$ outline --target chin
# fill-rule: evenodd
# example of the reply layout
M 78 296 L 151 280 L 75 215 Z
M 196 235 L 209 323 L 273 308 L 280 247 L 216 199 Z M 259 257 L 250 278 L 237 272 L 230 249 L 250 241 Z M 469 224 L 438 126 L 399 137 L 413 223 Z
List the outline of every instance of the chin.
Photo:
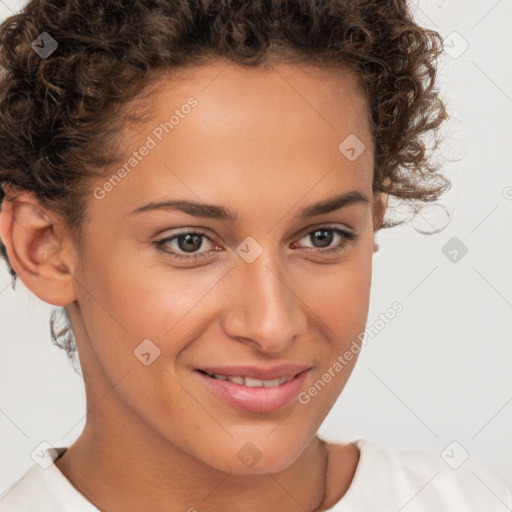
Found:
M 277 473 L 285 470 L 295 462 L 306 446 L 296 443 L 286 443 L 277 437 L 272 443 L 262 435 L 259 440 L 249 441 L 244 442 L 239 440 L 233 439 L 229 446 L 224 445 L 224 450 L 219 443 L 216 447 L 221 447 L 222 451 L 210 452 L 207 459 L 202 452 L 200 459 L 206 464 L 220 471 L 240 475 L 264 475 L 270 473 Z

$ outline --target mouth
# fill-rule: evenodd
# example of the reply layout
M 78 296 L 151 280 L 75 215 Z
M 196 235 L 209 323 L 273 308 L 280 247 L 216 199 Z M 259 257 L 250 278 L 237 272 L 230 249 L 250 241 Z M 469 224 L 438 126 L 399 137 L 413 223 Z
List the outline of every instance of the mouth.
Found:
M 236 384 L 241 385 L 252 388 L 261 387 L 275 387 L 283 384 L 293 379 L 297 375 L 289 376 L 284 376 L 273 379 L 258 379 L 246 376 L 240 375 L 236 376 L 221 374 L 210 374 L 202 370 L 197 370 L 200 372 L 212 378 L 223 381 L 228 381 Z
M 250 412 L 263 413 L 275 412 L 297 400 L 305 379 L 309 373 L 310 367 L 295 367 L 282 367 L 264 371 L 255 369 L 226 368 L 223 373 L 219 368 L 214 371 L 203 369 L 196 369 L 193 373 L 198 376 L 209 392 L 214 396 L 216 400 L 220 400 L 235 408 Z M 267 375 L 272 373 L 271 378 L 256 378 L 255 373 L 262 377 Z

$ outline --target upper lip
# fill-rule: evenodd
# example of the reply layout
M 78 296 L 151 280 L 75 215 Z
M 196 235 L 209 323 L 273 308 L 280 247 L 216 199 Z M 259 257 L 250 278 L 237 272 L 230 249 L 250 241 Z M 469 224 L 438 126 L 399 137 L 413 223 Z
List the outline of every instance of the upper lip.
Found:
M 235 366 L 229 366 L 201 367 L 196 369 L 205 372 L 211 375 L 217 374 L 231 376 L 237 376 L 248 377 L 263 380 L 271 380 L 282 377 L 292 377 L 310 368 L 310 365 L 288 364 L 282 364 L 277 366 L 266 368 L 251 365 Z

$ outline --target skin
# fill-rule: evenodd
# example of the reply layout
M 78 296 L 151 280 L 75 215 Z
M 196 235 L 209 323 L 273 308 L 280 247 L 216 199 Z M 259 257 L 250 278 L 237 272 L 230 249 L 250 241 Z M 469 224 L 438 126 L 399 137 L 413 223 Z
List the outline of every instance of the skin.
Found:
M 352 72 L 278 63 L 253 69 L 217 61 L 188 69 L 179 79 L 165 78 L 155 98 L 155 118 L 129 128 L 124 135 L 130 155 L 142 145 L 155 128 L 192 96 L 199 102 L 103 199 L 89 198 L 81 253 L 65 224 L 26 191 L 13 201 L 4 201 L 0 229 L 12 265 L 25 285 L 42 300 L 69 310 L 82 365 L 88 408 L 86 425 L 80 437 L 56 463 L 71 483 L 102 511 L 177 510 L 219 511 L 324 510 L 333 506 L 349 488 L 359 460 L 359 450 L 352 444 L 328 443 L 327 491 L 323 503 L 325 453 L 315 433 L 345 386 L 357 359 L 356 355 L 306 406 L 297 400 L 273 413 L 249 413 L 227 404 L 209 392 L 193 370 L 199 366 L 253 364 L 266 367 L 289 362 L 312 366 L 302 389 L 308 390 L 364 330 L 368 313 L 374 239 L 386 209 L 385 196 L 372 194 L 373 149 L 368 120 L 368 104 Z M 225 206 L 238 212 L 237 222 L 196 217 L 174 210 L 129 214 L 146 203 L 178 198 Z M 189 228 L 198 228 L 209 236 L 197 250 L 210 256 L 187 263 L 157 249 L 153 243 Z M 307 206 L 353 189 L 366 194 L 371 200 L 303 220 L 295 216 Z M 358 233 L 340 253 L 327 254 L 313 232 L 326 224 Z M 160 349 L 160 355 L 147 367 L 134 356 L 134 350 L 148 337 Z M 349 161 L 337 147 L 351 133 L 367 146 L 355 161 Z M 264 251 L 249 264 L 235 250 L 250 235 Z M 249 469 L 236 455 L 250 441 L 261 452 L 261 459 Z M 176 240 L 167 243 L 166 249 L 188 255 Z M 340 237 L 331 231 L 333 238 L 327 249 L 340 245 Z M 103 187 L 103 178 L 93 185 Z

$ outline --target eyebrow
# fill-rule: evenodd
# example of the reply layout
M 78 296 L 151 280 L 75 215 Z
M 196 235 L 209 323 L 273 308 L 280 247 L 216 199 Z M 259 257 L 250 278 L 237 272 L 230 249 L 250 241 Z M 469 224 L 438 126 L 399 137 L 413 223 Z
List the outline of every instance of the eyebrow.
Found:
M 192 216 L 222 220 L 231 222 L 235 222 L 238 218 L 238 213 L 225 207 L 216 205 L 201 203 L 185 200 L 169 200 L 161 202 L 151 202 L 132 211 L 129 215 L 150 211 L 161 210 L 177 210 Z M 354 204 L 371 204 L 367 195 L 357 190 L 354 190 L 323 200 L 307 207 L 296 216 L 303 219 L 332 212 Z

